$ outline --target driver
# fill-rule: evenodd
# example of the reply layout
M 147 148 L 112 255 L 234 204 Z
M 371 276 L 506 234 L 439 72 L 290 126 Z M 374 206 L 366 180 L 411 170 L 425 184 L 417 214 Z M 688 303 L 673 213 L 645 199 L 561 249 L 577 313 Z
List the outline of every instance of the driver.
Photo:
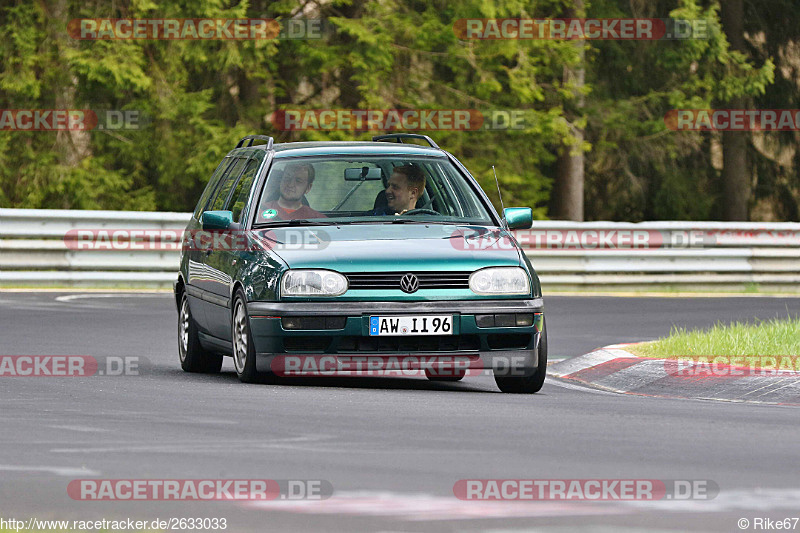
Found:
M 400 215 L 416 208 L 416 204 L 425 189 L 426 184 L 426 180 L 421 170 L 416 165 L 410 164 L 405 165 L 394 168 L 385 190 L 387 206 L 383 208 L 374 209 L 373 214 L 378 215 L 388 215 L 395 214 Z
M 313 166 L 307 163 L 296 163 L 287 165 L 280 180 L 280 196 L 277 200 L 263 204 L 262 209 L 266 210 L 262 216 L 266 218 L 277 216 L 281 220 L 323 218 L 327 216 L 302 203 L 303 196 L 310 191 L 314 181 L 315 173 Z

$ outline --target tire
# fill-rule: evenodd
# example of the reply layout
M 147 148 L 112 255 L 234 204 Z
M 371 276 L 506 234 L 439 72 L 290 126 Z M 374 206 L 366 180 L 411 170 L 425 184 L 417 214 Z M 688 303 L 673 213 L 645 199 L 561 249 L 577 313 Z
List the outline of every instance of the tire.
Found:
M 237 376 L 242 383 L 272 383 L 276 381 L 275 376 L 272 372 L 258 372 L 256 366 L 256 353 L 251 333 L 250 325 L 245 296 L 240 288 L 235 293 L 232 310 L 232 355 Z
M 543 319 L 543 326 L 538 348 L 538 365 L 535 371 L 529 375 L 523 376 L 507 376 L 497 375 L 496 370 L 494 377 L 497 385 L 500 390 L 505 393 L 524 394 L 532 394 L 541 390 L 546 377 L 547 361 L 547 330 Z
M 197 325 L 191 314 L 187 296 L 184 290 L 181 295 L 181 302 L 179 310 L 179 336 L 178 343 L 181 366 L 184 371 L 195 373 L 219 373 L 223 362 L 223 356 L 206 350 L 200 344 Z
M 456 382 L 461 380 L 466 376 L 466 371 L 460 373 L 455 375 L 439 375 L 437 374 L 444 371 L 434 371 L 430 369 L 425 369 L 425 374 L 428 379 L 432 381 L 445 382 Z M 453 372 L 448 370 L 443 372 L 446 374 Z

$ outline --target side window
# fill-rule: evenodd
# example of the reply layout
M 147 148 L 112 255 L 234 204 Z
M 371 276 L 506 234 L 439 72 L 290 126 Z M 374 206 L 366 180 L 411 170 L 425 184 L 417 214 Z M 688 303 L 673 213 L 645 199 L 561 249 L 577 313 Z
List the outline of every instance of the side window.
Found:
M 247 164 L 242 176 L 237 183 L 227 209 L 231 210 L 233 214 L 233 221 L 239 223 L 243 211 L 249 195 L 251 187 L 261 163 L 261 160 L 255 159 L 251 159 Z
M 214 198 L 209 206 L 208 210 L 222 210 L 234 184 L 241 173 L 246 161 L 244 158 L 238 158 L 232 166 L 226 173 L 221 184 L 215 194 Z
M 194 211 L 194 217 L 197 219 L 203 211 L 210 197 L 216 188 L 222 174 L 229 166 L 231 162 L 231 158 L 225 157 L 218 166 L 212 175 L 199 200 Z

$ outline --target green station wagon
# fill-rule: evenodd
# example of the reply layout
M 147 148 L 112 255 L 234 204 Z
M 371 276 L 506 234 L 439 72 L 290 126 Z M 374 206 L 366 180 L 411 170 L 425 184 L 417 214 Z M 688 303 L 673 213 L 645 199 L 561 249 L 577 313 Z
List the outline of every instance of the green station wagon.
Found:
M 547 346 L 540 280 L 510 230 L 531 228 L 531 208 L 505 208 L 502 219 L 465 166 L 425 135 L 397 133 L 373 137 L 373 142 L 303 142 L 274 144 L 271 137 L 256 135 L 243 138 L 215 169 L 184 234 L 180 270 L 174 288 L 179 317 L 179 354 L 182 368 L 189 372 L 220 372 L 223 356 L 232 356 L 238 378 L 244 382 L 282 382 L 295 375 L 360 375 L 400 364 L 433 380 L 456 381 L 473 372 L 492 372 L 499 389 L 509 393 L 535 393 L 541 389 L 546 375 Z

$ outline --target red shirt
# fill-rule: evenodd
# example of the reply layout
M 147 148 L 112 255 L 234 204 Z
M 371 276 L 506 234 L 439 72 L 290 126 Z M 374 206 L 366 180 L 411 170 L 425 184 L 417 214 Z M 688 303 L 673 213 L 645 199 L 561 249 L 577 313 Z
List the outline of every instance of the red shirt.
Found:
M 320 218 L 325 218 L 327 216 L 305 205 L 295 210 L 288 210 L 280 206 L 277 200 L 268 203 L 262 207 L 263 210 L 274 209 L 278 212 L 276 219 L 283 220 L 307 219 Z M 265 218 L 262 211 L 261 218 Z

